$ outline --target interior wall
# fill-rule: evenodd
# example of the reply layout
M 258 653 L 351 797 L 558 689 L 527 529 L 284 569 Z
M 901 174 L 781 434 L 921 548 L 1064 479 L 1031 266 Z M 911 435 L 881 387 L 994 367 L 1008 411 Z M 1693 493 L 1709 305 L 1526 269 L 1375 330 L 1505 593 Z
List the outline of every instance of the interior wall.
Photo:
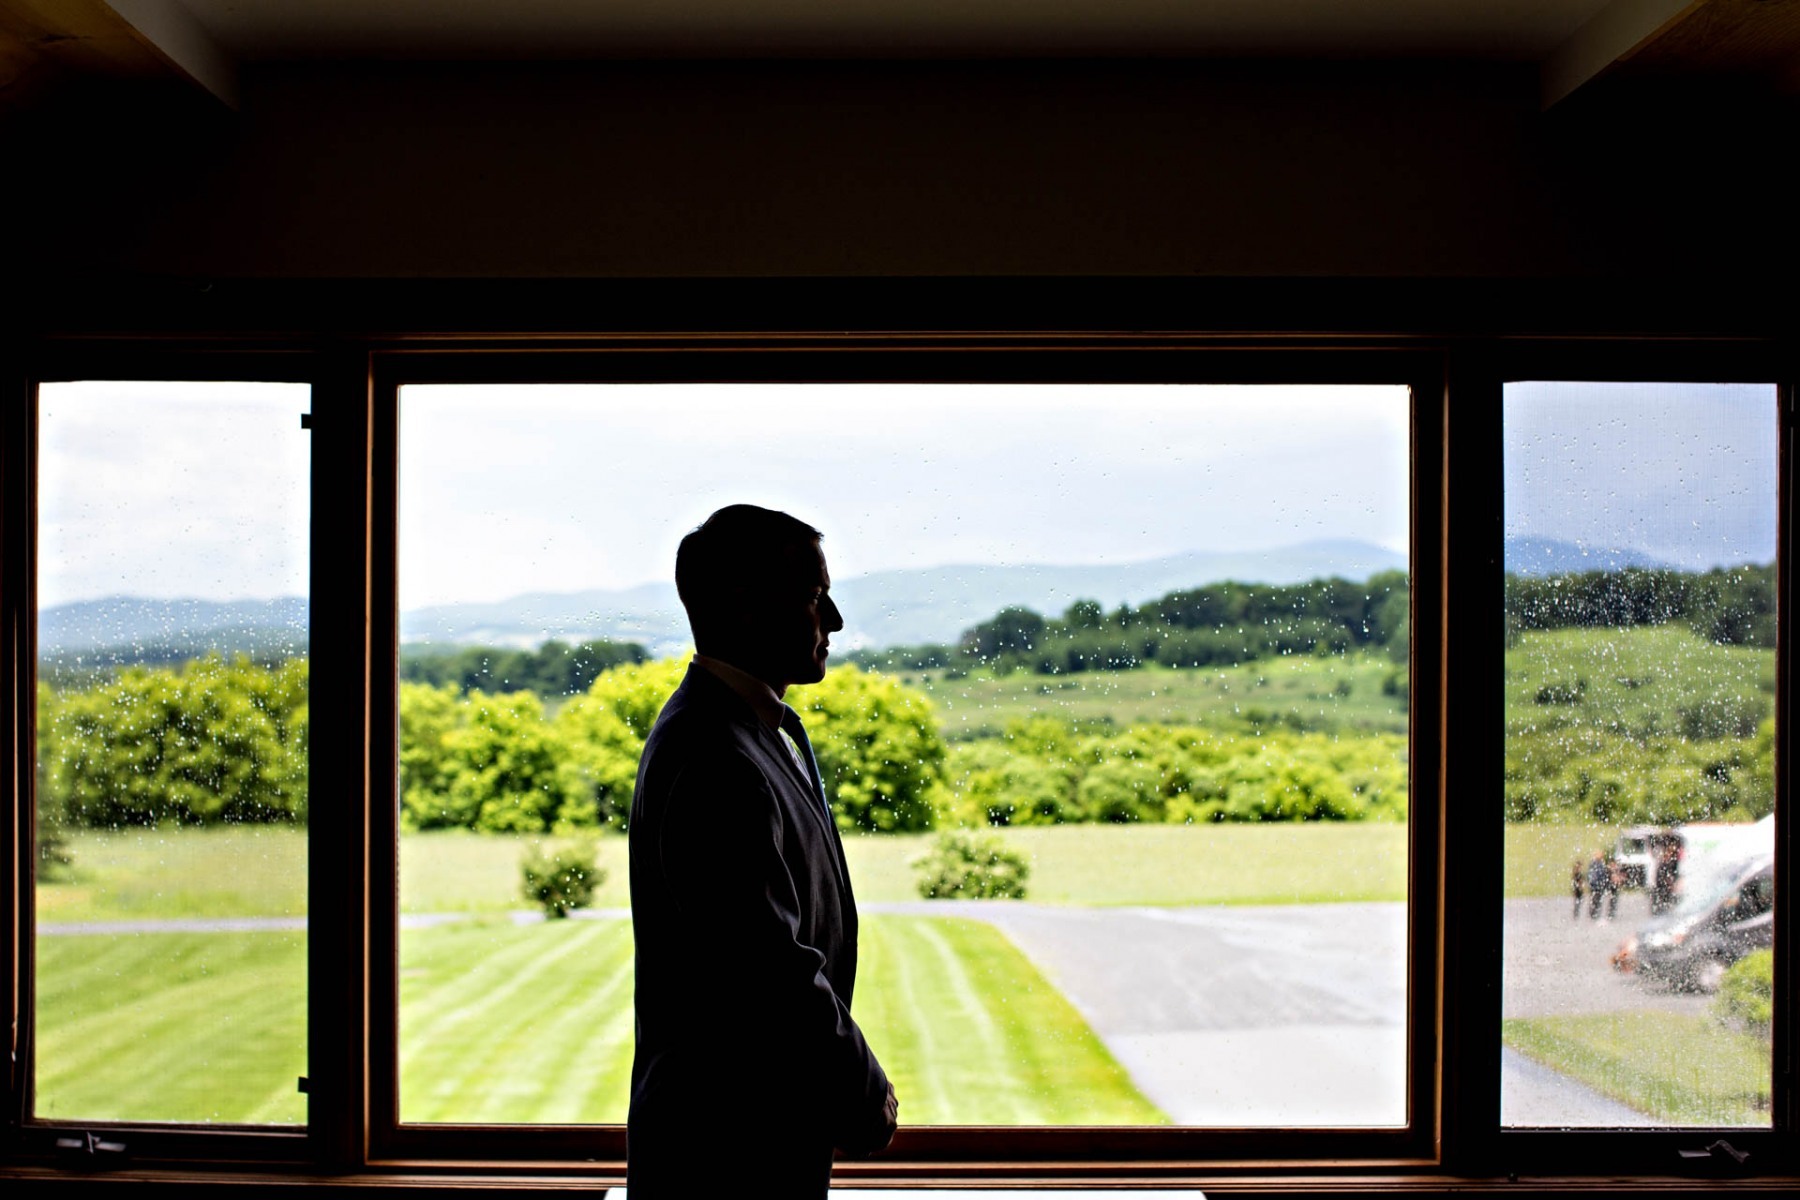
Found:
M 745 63 L 481 67 L 270 66 L 247 73 L 241 111 L 228 113 L 206 97 L 88 89 L 0 130 L 32 177 L 8 196 L 25 269 L 48 272 L 264 278 L 586 278 L 820 276 L 1602 277 L 1648 273 L 1730 277 L 1794 258 L 1792 223 L 1747 218 L 1743 204 L 1788 115 L 1737 103 L 1723 120 L 1703 106 L 1586 103 L 1540 115 L 1530 69 L 1376 64 L 986 63 L 896 64 Z

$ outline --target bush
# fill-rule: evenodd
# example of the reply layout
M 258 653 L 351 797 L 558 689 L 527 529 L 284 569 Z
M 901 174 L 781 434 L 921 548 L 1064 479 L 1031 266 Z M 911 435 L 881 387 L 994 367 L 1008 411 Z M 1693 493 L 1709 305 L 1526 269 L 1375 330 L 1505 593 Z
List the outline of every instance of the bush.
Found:
M 1534 703 L 1541 706 L 1554 705 L 1573 705 L 1581 702 L 1587 689 L 1587 680 L 1578 678 L 1572 683 L 1565 681 L 1552 681 L 1539 688 L 1534 696 Z
M 787 699 L 804 721 L 818 761 L 824 787 L 840 829 L 879 833 L 924 831 L 933 827 L 944 781 L 945 746 L 932 706 L 924 693 L 887 676 L 865 672 L 851 665 L 833 668 L 820 683 L 789 691 Z
M 1009 849 L 996 837 L 963 831 L 946 831 L 936 836 L 931 850 L 912 864 L 918 872 L 918 889 L 922 898 L 1001 899 L 1024 899 L 1026 892 L 1025 885 L 1029 875 L 1029 863 L 1023 855 Z
M 65 833 L 59 824 L 40 820 L 37 832 L 38 867 L 36 876 L 37 882 L 46 883 L 58 882 L 71 877 L 73 865 L 73 852 Z
M 1770 1035 L 1773 1015 L 1773 950 L 1764 949 L 1752 953 L 1731 966 L 1722 977 L 1718 992 L 1712 1003 L 1714 1016 L 1727 1023 L 1743 1026 L 1765 1038 Z
M 63 693 L 49 708 L 40 748 L 42 779 L 60 819 L 77 826 L 107 828 L 128 825 L 301 822 L 306 819 L 307 662 L 297 659 L 271 671 L 241 656 L 230 663 L 213 654 L 174 668 L 127 667 L 116 678 L 85 691 Z
M 596 889 L 605 879 L 605 872 L 597 866 L 597 849 L 591 841 L 574 843 L 548 852 L 541 846 L 532 846 L 521 860 L 523 893 L 526 900 L 543 908 L 551 919 L 565 919 L 571 910 L 586 907 L 591 901 Z

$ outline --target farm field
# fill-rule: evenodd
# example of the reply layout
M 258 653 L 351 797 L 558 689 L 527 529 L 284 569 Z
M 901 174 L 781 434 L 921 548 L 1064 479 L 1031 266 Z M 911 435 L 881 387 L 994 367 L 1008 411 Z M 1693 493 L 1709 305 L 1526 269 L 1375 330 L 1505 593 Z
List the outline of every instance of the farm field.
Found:
M 193 932 L 44 938 L 40 944 L 37 1115 L 53 1118 L 291 1124 L 304 1121 L 305 1104 L 294 1083 L 305 1070 L 305 951 L 302 933 Z M 409 1122 L 623 1122 L 627 1104 L 632 1037 L 630 926 L 621 919 L 537 924 L 474 922 L 407 932 L 401 941 L 401 1117 Z M 909 1123 L 1160 1123 L 1166 1118 L 1142 1097 L 1075 1010 L 998 930 L 967 919 L 872 915 L 865 920 L 858 1017 L 906 1098 Z
M 1507 735 L 1558 728 L 1588 727 L 1640 737 L 1657 734 L 1680 735 L 1696 714 L 1703 720 L 1711 708 L 1720 718 L 1771 712 L 1775 685 L 1775 663 L 1773 650 L 1713 644 L 1681 626 L 1641 626 L 1624 629 L 1566 629 L 1524 632 L 1506 655 Z M 1581 697 L 1574 703 L 1540 703 L 1539 692 L 1544 688 L 1567 689 Z
M 999 678 L 972 676 L 951 679 L 943 670 L 898 673 L 900 678 L 923 688 L 932 700 L 946 738 L 957 740 L 1001 734 L 1009 721 L 1044 716 L 1076 723 L 1122 727 L 1145 722 L 1200 725 L 1224 723 L 1240 728 L 1260 714 L 1275 715 L 1289 728 L 1351 732 L 1406 732 L 1406 710 L 1402 698 L 1383 693 L 1382 683 L 1397 665 L 1383 655 L 1359 654 L 1327 657 L 1287 656 L 1220 668 L 1179 669 L 1151 665 L 1136 670 L 1048 676 L 1019 672 Z

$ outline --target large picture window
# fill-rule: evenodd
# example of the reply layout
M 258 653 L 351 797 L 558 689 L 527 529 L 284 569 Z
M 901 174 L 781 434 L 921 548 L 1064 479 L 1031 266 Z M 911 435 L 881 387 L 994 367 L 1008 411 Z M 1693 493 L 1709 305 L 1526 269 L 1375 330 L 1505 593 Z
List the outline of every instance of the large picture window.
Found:
M 816 746 L 864 920 L 856 1013 L 916 1125 L 1404 1126 L 1407 1119 L 1408 390 L 1404 387 L 720 385 L 407 386 L 400 393 L 400 1114 L 403 1122 L 623 1122 L 629 1083 L 632 978 L 623 835 L 639 749 L 693 649 L 671 578 L 675 542 L 714 509 L 741 500 L 792 511 L 821 526 L 844 628 L 824 683 L 790 692 Z M 585 863 L 597 888 L 534 906 L 520 871 L 562 856 Z M 733 981 L 719 978 L 717 1006 L 728 1013 Z
M 855 1013 L 901 1094 L 902 1132 L 883 1158 L 838 1164 L 838 1180 L 1200 1182 L 1333 1172 L 1344 1185 L 1540 1170 L 1666 1175 L 1743 1152 L 1778 1170 L 1789 1136 L 1785 817 L 1786 395 L 1766 361 L 1738 347 L 1518 351 L 1499 346 L 1227 346 L 1170 338 L 1045 347 L 925 337 L 904 345 L 676 337 L 656 344 L 354 345 L 290 353 L 273 384 L 170 383 L 256 375 L 194 347 L 130 351 L 86 383 L 68 346 L 6 413 L 4 589 L 15 790 L 17 1045 L 7 1152 L 24 1164 L 121 1145 L 148 1164 L 280 1160 L 279 1171 L 621 1173 L 633 1035 L 626 825 L 638 749 L 693 649 L 670 579 L 675 542 L 716 507 L 745 500 L 818 524 L 845 623 L 824 682 L 789 693 L 816 747 L 864 923 Z

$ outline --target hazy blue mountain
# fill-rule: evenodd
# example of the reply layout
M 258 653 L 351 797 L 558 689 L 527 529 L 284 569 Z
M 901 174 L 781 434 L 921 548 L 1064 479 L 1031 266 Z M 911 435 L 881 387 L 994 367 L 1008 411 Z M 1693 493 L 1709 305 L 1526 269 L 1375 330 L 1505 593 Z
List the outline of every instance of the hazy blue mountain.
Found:
M 1597 570 L 1612 571 L 1627 568 L 1662 569 L 1679 569 L 1644 552 L 1627 548 L 1590 546 L 1556 539 L 1533 537 L 1513 537 L 1505 539 L 1503 548 L 1505 570 L 1515 574 L 1537 576 Z
M 1059 614 L 1077 599 L 1092 598 L 1110 607 L 1152 599 L 1172 591 L 1229 579 L 1251 582 L 1293 583 L 1332 574 L 1359 580 L 1382 570 L 1406 568 L 1404 556 L 1367 542 L 1333 539 L 1255 552 L 1191 553 L 1128 564 L 1084 565 L 955 565 L 909 570 L 889 570 L 837 581 L 833 589 L 848 625 L 840 640 L 844 649 L 953 640 L 965 629 L 1008 605 L 1024 605 L 1048 614 Z M 570 640 L 595 637 L 640 641 L 657 656 L 686 646 L 690 636 L 672 584 L 648 584 L 625 590 L 526 595 L 491 604 L 442 606 L 402 613 L 402 640 L 530 646 L 552 636 Z
M 151 599 L 117 596 L 51 607 L 40 612 L 38 628 L 40 655 L 105 649 L 117 656 L 137 647 L 215 647 L 226 653 L 262 653 L 274 646 L 291 643 L 303 647 L 307 636 L 307 600 L 298 597 L 220 602 L 196 599 Z
M 1190 553 L 1133 563 L 1097 565 L 967 565 L 884 571 L 837 582 L 834 592 L 849 624 L 839 641 L 843 649 L 954 640 L 965 629 L 1011 604 L 1057 616 L 1077 599 L 1095 599 L 1110 608 L 1221 580 L 1286 584 L 1332 575 L 1353 579 L 1407 566 L 1404 556 L 1370 543 L 1333 539 L 1255 552 Z M 104 648 L 108 661 L 169 661 L 170 647 L 216 647 L 228 653 L 264 654 L 283 638 L 304 645 L 307 605 L 301 598 L 225 603 L 118 597 L 48 609 L 40 617 L 40 648 L 45 658 Z M 626 589 L 524 594 L 498 602 L 424 607 L 400 614 L 402 642 L 529 647 L 552 637 L 573 641 L 597 638 L 641 642 L 656 656 L 686 647 L 690 635 L 672 583 L 651 583 Z

